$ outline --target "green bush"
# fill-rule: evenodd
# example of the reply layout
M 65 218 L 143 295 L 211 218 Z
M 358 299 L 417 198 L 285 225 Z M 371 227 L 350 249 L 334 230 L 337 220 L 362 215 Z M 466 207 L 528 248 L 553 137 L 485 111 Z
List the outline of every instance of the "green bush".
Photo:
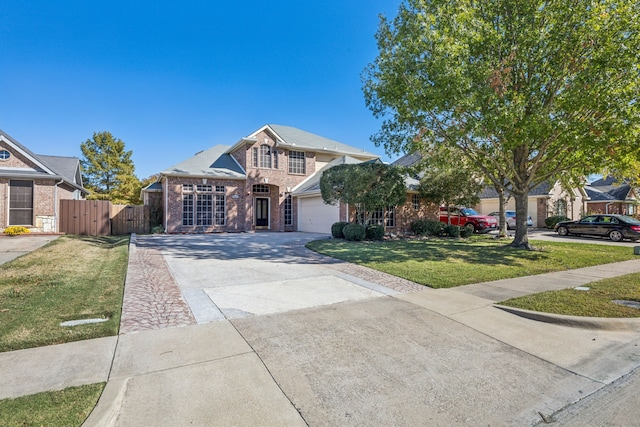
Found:
M 337 222 L 331 225 L 331 233 L 333 238 L 344 238 L 343 231 L 344 227 L 350 223 L 344 222 Z
M 353 241 L 360 241 L 365 239 L 366 233 L 365 227 L 359 224 L 349 223 L 343 229 L 343 234 L 346 240 Z
M 442 234 L 444 228 L 444 224 L 439 221 L 430 220 L 424 219 L 413 221 L 410 225 L 410 230 L 417 235 L 438 236 Z
M 384 227 L 380 225 L 371 225 L 366 228 L 366 238 L 369 240 L 383 240 L 384 234 L 385 234 Z
M 5 234 L 9 236 L 15 236 L 30 233 L 29 229 L 23 226 L 9 226 L 4 229 L 4 234 Z
M 153 227 L 152 227 L 150 231 L 151 231 L 151 234 L 163 234 L 164 232 L 164 227 L 161 225 L 157 225 Z
M 444 234 L 447 236 L 455 238 L 459 238 L 461 234 L 461 227 L 454 225 L 445 225 L 444 228 Z
M 545 219 L 545 224 L 548 229 L 553 229 L 557 223 L 569 220 L 569 218 L 565 216 L 559 215 L 555 215 L 557 216 L 551 216 Z
M 465 238 L 467 238 L 473 235 L 474 231 L 475 230 L 471 227 L 459 227 L 460 237 Z

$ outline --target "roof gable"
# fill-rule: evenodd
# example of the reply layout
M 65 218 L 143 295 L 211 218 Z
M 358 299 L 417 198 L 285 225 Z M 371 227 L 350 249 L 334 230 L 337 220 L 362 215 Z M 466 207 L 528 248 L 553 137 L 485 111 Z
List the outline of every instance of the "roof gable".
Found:
M 0 139 L 33 164 L 35 168 L 16 169 L 10 168 L 0 168 L 0 173 L 7 176 L 11 176 L 29 178 L 42 178 L 59 179 L 84 193 L 89 193 L 83 186 L 79 159 L 75 157 L 40 155 L 33 153 L 26 147 L 0 129 Z
M 296 149 L 317 152 L 323 152 L 346 155 L 360 159 L 365 159 L 365 160 L 378 158 L 379 156 L 346 144 L 315 134 L 294 127 L 274 124 L 268 124 L 251 134 L 248 138 L 252 138 L 256 135 L 265 130 L 270 131 L 277 139 L 278 145 L 287 147 L 290 149 Z

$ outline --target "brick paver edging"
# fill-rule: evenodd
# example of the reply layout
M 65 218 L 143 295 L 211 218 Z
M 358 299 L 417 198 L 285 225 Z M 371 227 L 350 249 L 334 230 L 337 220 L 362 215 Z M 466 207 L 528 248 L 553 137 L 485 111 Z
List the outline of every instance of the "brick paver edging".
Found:
M 130 245 L 128 271 L 125 285 L 120 330 L 121 334 L 145 330 L 177 327 L 197 324 L 191 312 L 160 251 L 155 249 L 136 247 L 136 234 L 132 234 Z

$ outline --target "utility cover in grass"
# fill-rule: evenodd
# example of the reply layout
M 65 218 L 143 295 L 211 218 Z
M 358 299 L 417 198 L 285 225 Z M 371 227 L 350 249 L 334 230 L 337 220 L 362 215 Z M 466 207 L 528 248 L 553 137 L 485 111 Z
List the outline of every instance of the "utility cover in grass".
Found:
M 624 300 L 612 300 L 613 303 L 629 307 L 637 309 L 640 309 L 640 302 L 636 301 Z
M 108 318 L 96 318 L 92 319 L 83 319 L 67 321 L 60 323 L 60 326 L 67 327 L 68 327 L 87 324 L 100 323 L 105 322 L 109 320 Z

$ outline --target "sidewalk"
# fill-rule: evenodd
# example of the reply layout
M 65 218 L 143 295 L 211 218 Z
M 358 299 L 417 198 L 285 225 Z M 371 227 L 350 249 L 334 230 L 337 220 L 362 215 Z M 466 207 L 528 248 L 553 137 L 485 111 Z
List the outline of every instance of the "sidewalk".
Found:
M 123 312 L 123 322 L 131 332 L 119 336 L 0 354 L 0 399 L 109 380 L 103 396 L 85 425 L 120 425 L 126 419 L 128 424 L 183 425 L 192 422 L 196 424 L 229 424 L 241 420 L 245 424 L 305 425 L 306 420 L 276 379 L 281 371 L 267 362 L 253 347 L 261 343 L 250 338 L 253 328 L 266 325 L 258 316 L 236 322 L 220 321 L 196 325 L 190 317 L 173 316 L 179 324 L 170 325 L 164 317 L 154 324 L 153 312 L 143 307 L 145 328 L 138 328 Z M 520 351 L 590 380 L 578 382 L 587 393 L 612 382 L 640 365 L 637 347 L 629 344 L 639 340 L 638 319 L 611 322 L 598 320 L 573 319 L 566 316 L 549 316 L 539 322 L 495 308 L 494 303 L 516 296 L 583 285 L 596 280 L 640 271 L 640 259 L 613 264 L 438 290 L 428 288 L 418 291 L 408 286 L 404 292 L 390 292 L 389 296 L 354 304 L 354 308 L 368 305 L 379 309 L 393 301 L 406 303 L 409 310 L 427 310 L 482 334 Z M 158 277 L 159 254 L 144 252 L 139 249 L 132 252 L 126 292 L 135 291 L 134 287 L 156 286 L 154 293 L 174 292 L 176 286 L 168 271 Z M 351 269 L 342 263 L 339 269 L 354 275 L 363 274 L 363 266 Z M 163 411 L 154 414 L 149 401 L 150 394 L 161 400 L 153 402 Z M 569 403 L 579 398 L 572 393 L 560 397 Z M 205 396 L 209 405 L 202 406 L 193 396 Z M 316 308 L 315 313 L 336 309 L 338 305 Z M 331 317 L 337 326 L 341 323 L 337 310 Z M 176 308 L 180 314 L 185 310 L 182 302 Z M 275 321 L 277 316 L 264 316 L 264 320 Z M 376 272 L 376 282 L 385 280 Z M 158 395 L 158 391 L 167 398 L 164 403 Z

